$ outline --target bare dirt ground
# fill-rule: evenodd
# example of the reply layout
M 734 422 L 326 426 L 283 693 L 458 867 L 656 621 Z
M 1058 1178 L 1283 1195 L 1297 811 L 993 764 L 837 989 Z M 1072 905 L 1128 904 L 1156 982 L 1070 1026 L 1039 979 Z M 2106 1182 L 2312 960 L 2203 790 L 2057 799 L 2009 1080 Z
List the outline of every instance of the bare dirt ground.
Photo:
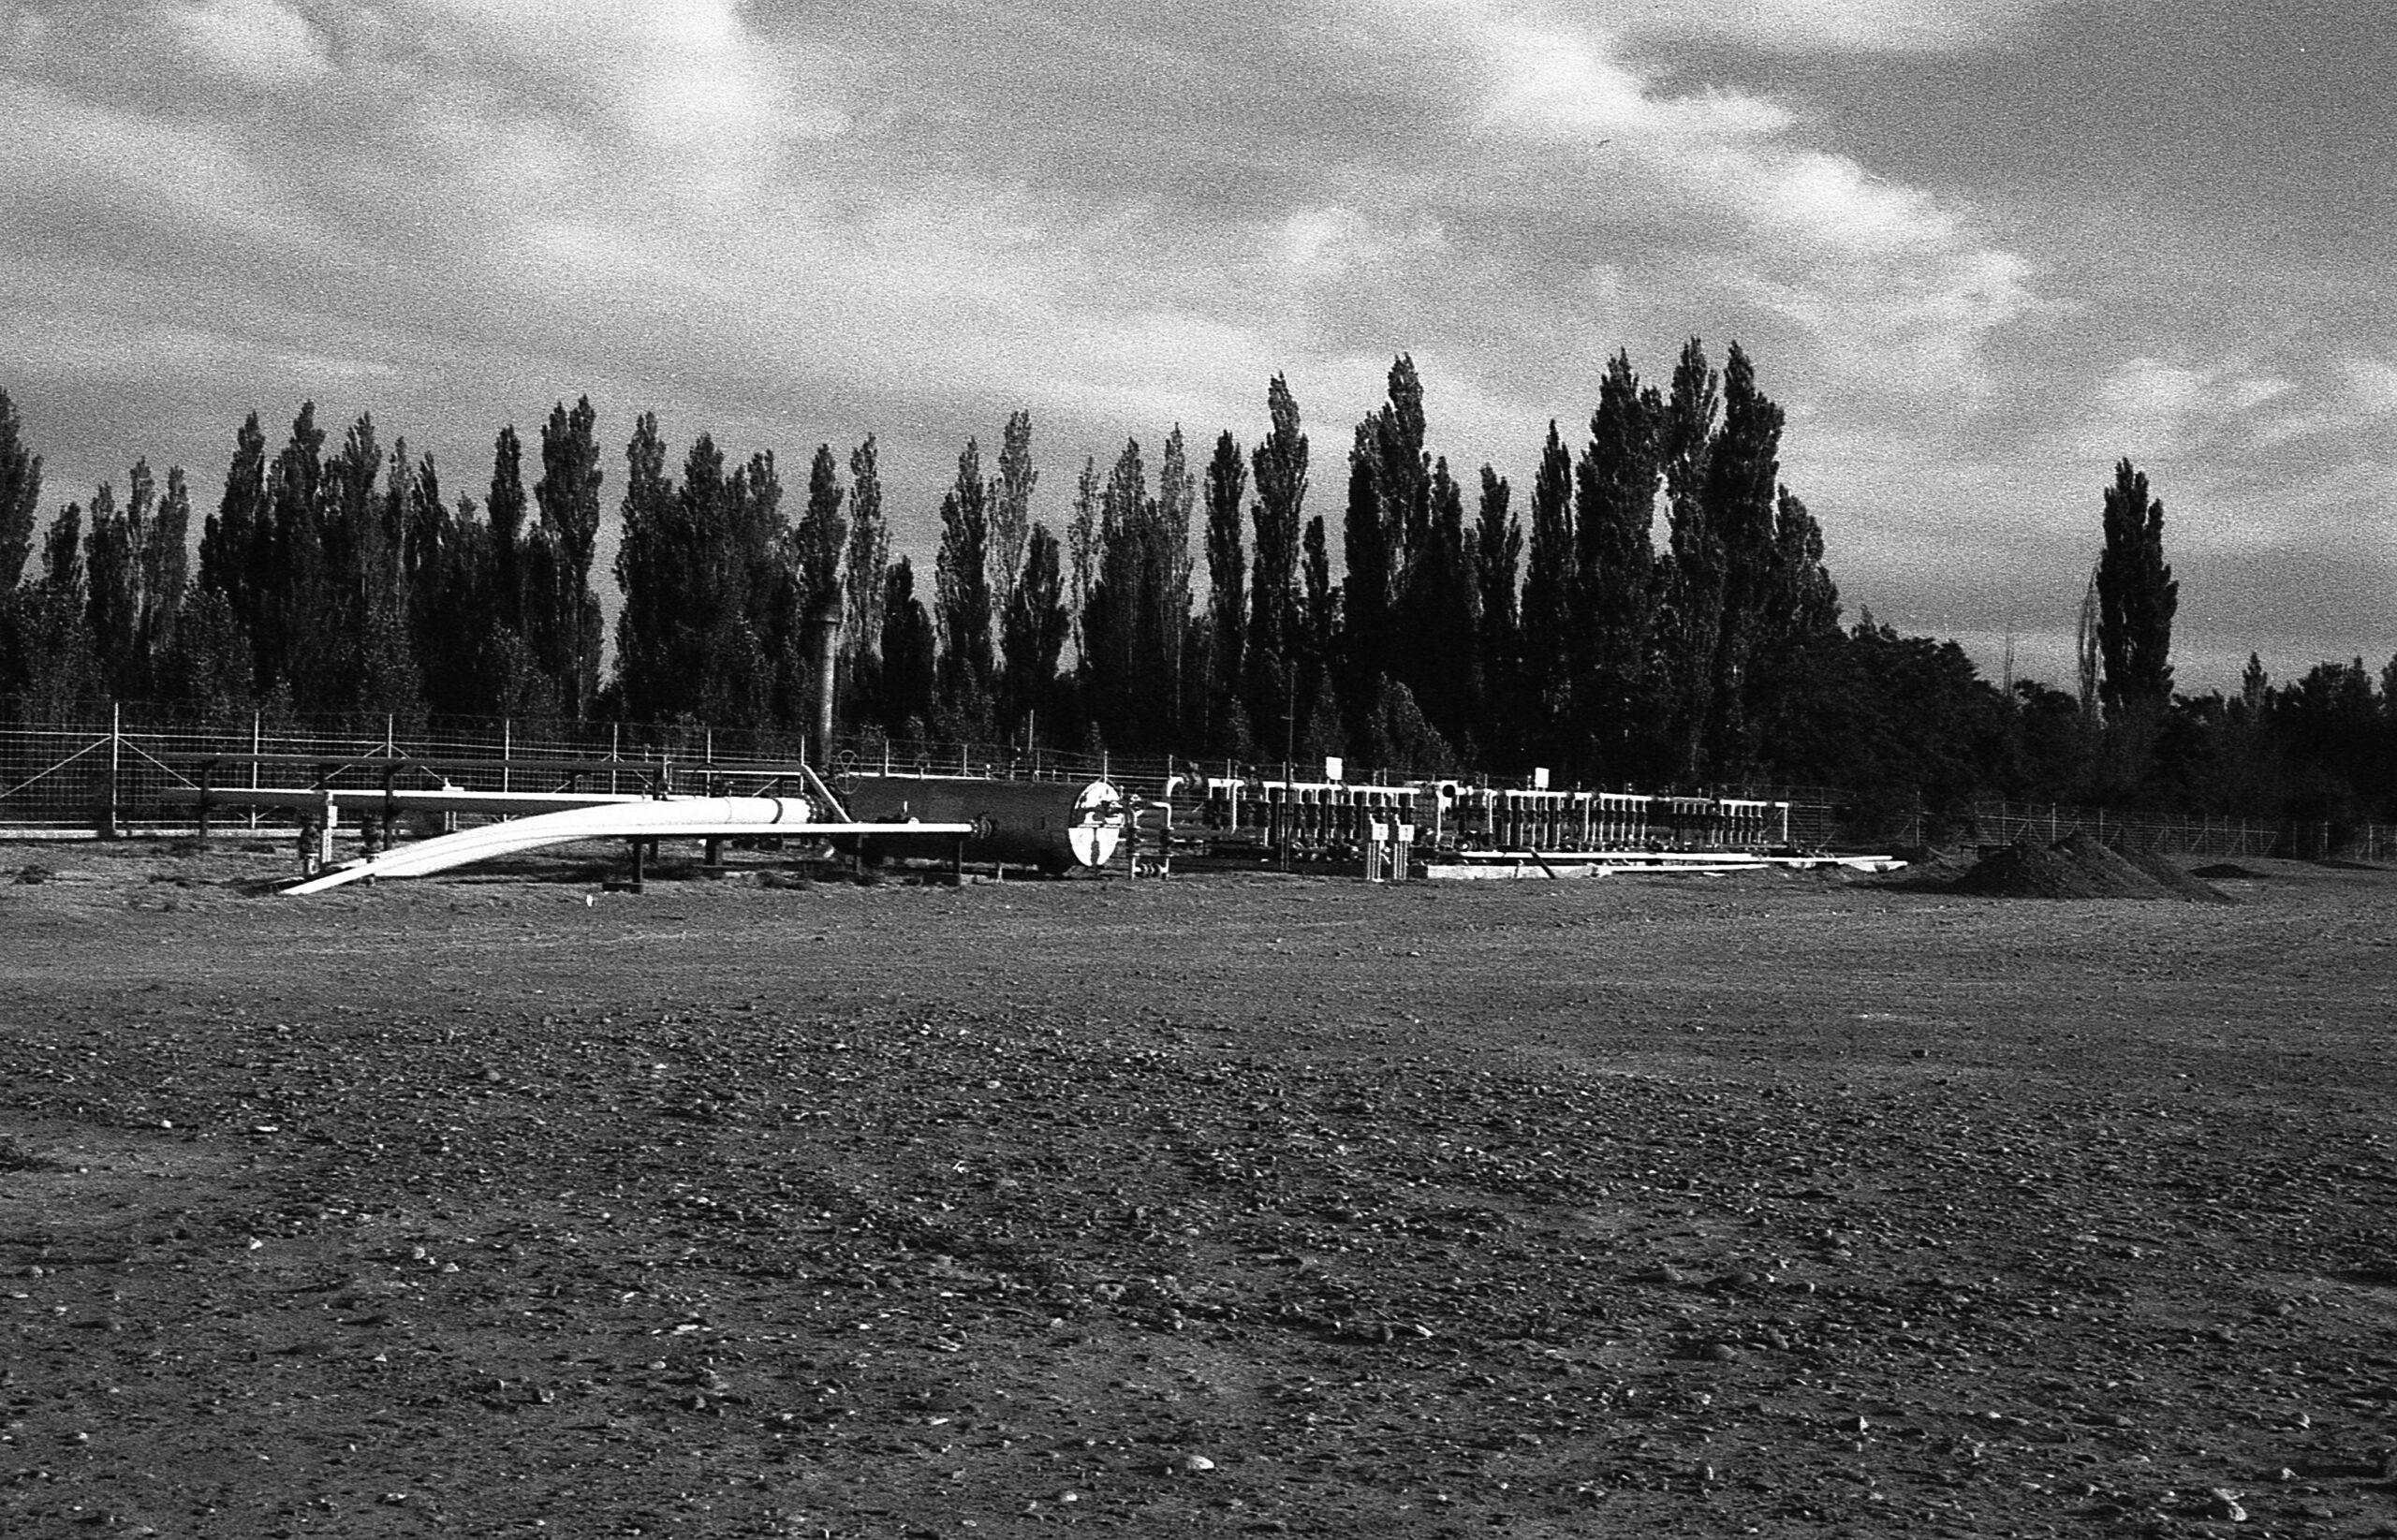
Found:
M 671 880 L 620 897 L 560 864 L 279 901 L 244 890 L 288 856 L 74 844 L 0 854 L 0 1534 L 969 1536 L 1033 1534 L 1603 1535 L 2397 1535 L 2397 1079 L 2387 1039 L 2397 990 L 2397 873 L 2253 861 L 2233 904 L 1986 900 L 1785 875 L 1396 887 L 1269 878 L 872 887 Z

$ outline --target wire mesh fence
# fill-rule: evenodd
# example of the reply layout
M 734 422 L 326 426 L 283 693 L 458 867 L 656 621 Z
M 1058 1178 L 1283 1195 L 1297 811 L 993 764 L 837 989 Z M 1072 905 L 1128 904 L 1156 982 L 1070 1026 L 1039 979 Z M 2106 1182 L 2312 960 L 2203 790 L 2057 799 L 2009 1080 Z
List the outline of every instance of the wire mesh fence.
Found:
M 704 724 L 565 723 L 544 720 L 246 717 L 201 722 L 136 703 L 110 703 L 33 720 L 0 700 L 0 835 L 161 834 L 192 829 L 205 795 L 279 787 L 365 797 L 389 790 L 753 794 L 801 788 L 806 771 L 1041 779 L 1115 778 L 1154 795 L 1176 768 L 1169 760 L 858 735 L 837 740 L 831 763 L 811 764 L 803 733 L 719 728 Z M 292 823 L 287 812 L 243 807 L 231 819 L 250 827 Z
M 796 730 L 719 728 L 688 721 L 662 724 L 469 718 L 270 718 L 262 713 L 206 722 L 140 703 L 105 703 L 36 721 L 0 701 L 0 836 L 132 835 L 191 831 L 205 792 L 282 786 L 366 796 L 384 790 L 763 794 L 794 787 L 805 771 L 1111 781 L 1140 795 L 1161 795 L 1173 776 L 1282 775 L 1281 765 L 1261 766 L 855 735 L 836 741 L 830 762 L 810 766 L 804 735 Z M 1931 843 L 1996 844 L 2088 832 L 2115 846 L 2183 857 L 2397 859 L 2397 824 L 2262 820 L 1988 800 L 1934 820 L 1919 811 L 1866 806 L 1831 787 L 1746 786 L 1719 793 L 1788 802 L 1790 840 L 1806 849 L 1889 848 Z M 290 826 L 289 811 L 247 807 L 216 816 L 216 828 Z M 1406 780 L 1352 769 L 1353 780 Z
M 1967 827 L 1968 841 L 1984 844 L 2010 843 L 2026 838 L 2052 843 L 2075 833 L 2086 833 L 2111 846 L 2169 856 L 2220 858 L 2281 857 L 2305 859 L 2342 858 L 2377 860 L 2397 858 L 2397 825 L 2322 820 L 2259 821 L 2220 816 L 2135 812 L 2047 804 L 1990 801 L 1974 804 Z

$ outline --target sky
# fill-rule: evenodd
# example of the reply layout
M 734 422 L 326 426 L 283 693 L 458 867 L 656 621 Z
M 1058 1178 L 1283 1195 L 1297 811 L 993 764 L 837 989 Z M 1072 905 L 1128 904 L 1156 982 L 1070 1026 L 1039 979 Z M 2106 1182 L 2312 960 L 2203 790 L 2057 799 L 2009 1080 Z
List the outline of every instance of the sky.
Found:
M 1035 514 L 1062 527 L 1081 464 L 1138 438 L 1151 463 L 1177 423 L 1202 463 L 1219 432 L 1260 438 L 1269 380 L 1287 374 L 1315 447 L 1310 510 L 1338 528 L 1348 440 L 1403 351 L 1422 374 L 1433 449 L 1528 487 L 1551 419 L 1578 448 L 1612 353 L 1662 385 L 1684 339 L 1743 346 L 1787 417 L 1782 476 L 1818 518 L 1848 614 L 1963 643 L 1979 665 L 2071 687 L 2074 624 L 2118 458 L 2150 476 L 2181 591 L 2173 650 L 2183 689 L 2232 689 L 2251 650 L 2282 682 L 2319 662 L 2397 652 L 2396 37 L 2378 0 L 1189 0 L 1174 7 L 1052 0 L 0 0 L 0 371 L 56 507 L 146 460 L 187 468 L 199 512 L 213 507 L 242 418 L 257 410 L 274 447 L 305 399 L 336 435 L 360 414 L 435 460 L 452 496 L 488 482 L 493 436 L 587 393 L 599 414 L 611 511 L 635 417 L 654 410 L 675 458 L 703 431 L 732 457 L 770 448 L 796 486 L 816 446 L 877 438 L 898 547 L 926 558 L 960 447 L 1028 409 L 1041 474 Z

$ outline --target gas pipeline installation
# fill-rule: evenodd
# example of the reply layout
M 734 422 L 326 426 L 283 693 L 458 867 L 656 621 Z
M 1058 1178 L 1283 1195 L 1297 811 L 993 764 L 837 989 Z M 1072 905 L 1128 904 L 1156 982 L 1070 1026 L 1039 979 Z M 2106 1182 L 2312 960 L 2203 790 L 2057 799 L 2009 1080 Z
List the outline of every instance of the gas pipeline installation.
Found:
M 729 872 L 728 854 L 865 877 L 900 873 L 956 883 L 969 875 L 1161 877 L 1177 872 L 1287 872 L 1378 881 L 1591 877 L 1626 871 L 1707 873 L 1773 866 L 1889 869 L 1891 858 L 1811 849 L 1793 827 L 1791 802 L 1756 798 L 1588 790 L 1449 779 L 1347 781 L 1333 761 L 1316 777 L 1184 769 L 1143 776 L 1029 762 L 941 765 L 835 755 L 830 764 L 601 759 L 453 759 L 368 752 L 344 757 L 214 754 L 184 769 L 169 799 L 191 808 L 202 841 L 230 819 L 293 829 L 300 871 L 283 892 L 300 897 L 355 883 L 423 876 L 495 859 L 602 842 L 624 850 L 625 873 L 610 887 L 640 890 L 663 842 L 697 843 L 703 873 Z

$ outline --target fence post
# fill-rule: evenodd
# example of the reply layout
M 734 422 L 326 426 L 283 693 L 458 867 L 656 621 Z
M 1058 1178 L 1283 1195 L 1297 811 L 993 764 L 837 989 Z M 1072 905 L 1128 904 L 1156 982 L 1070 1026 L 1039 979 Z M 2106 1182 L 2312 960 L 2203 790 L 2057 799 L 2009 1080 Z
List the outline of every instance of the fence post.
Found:
M 122 703 L 111 701 L 110 750 L 106 809 L 98 834 L 102 840 L 113 840 L 119 837 L 119 815 L 121 793 Z
M 503 717 L 503 725 L 501 792 L 505 793 L 512 790 L 509 762 L 512 758 L 512 718 Z
M 260 787 L 260 768 L 259 757 L 262 752 L 262 713 L 254 710 L 249 785 L 253 792 Z M 259 827 L 260 810 L 254 802 L 248 811 L 247 825 L 253 832 Z

